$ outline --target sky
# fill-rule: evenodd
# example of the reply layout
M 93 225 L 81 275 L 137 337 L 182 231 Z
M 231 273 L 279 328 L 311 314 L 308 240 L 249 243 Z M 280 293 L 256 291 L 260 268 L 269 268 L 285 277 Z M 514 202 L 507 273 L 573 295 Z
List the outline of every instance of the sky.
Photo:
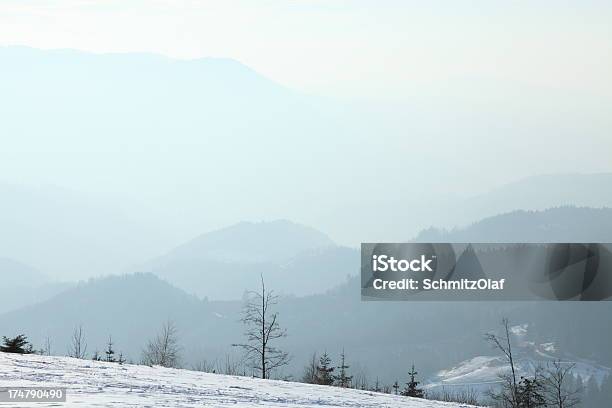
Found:
M 443 224 L 428 203 L 470 197 L 533 175 L 612 172 L 612 23 L 611 1 L 535 1 L 287 0 L 280 1 L 204 0 L 0 0 L 0 115 L 0 185 L 51 186 L 92 196 L 97 204 L 108 204 L 167 232 L 166 248 L 204 232 L 240 221 L 285 218 L 321 229 L 339 242 L 355 245 L 362 241 L 400 241 L 414 237 L 421 228 Z M 19 201 L 12 208 L 25 208 Z
M 467 77 L 476 77 L 547 88 L 562 89 L 610 97 L 612 93 L 612 24 L 612 3 L 605 1 L 434 1 L 424 2 L 405 0 L 273 0 L 252 1 L 230 0 L 69 0 L 59 1 L 37 0 L 3 0 L 0 4 L 0 45 L 26 45 L 38 48 L 71 48 L 96 52 L 152 52 L 178 58 L 197 58 L 211 56 L 233 58 L 284 85 L 307 92 L 338 97 L 399 98 L 419 88 Z

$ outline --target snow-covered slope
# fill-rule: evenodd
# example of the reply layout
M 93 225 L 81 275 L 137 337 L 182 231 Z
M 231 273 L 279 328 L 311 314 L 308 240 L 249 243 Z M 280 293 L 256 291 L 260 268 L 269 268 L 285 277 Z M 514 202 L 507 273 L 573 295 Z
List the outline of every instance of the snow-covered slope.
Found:
M 466 405 L 437 402 L 371 392 L 289 382 L 264 380 L 204 373 L 185 370 L 99 362 L 62 357 L 50 357 L 34 355 L 21 355 L 0 353 L 0 387 L 13 386 L 55 386 L 67 388 L 67 403 L 61 406 L 76 407 L 240 407 L 341 407 L 446 408 L 458 408 Z M 39 403 L 35 407 L 52 406 Z
M 597 384 L 601 385 L 603 381 L 612 371 L 611 369 L 588 359 L 581 358 L 564 353 L 558 350 L 554 342 L 539 343 L 530 338 L 529 325 L 524 324 L 511 327 L 516 367 L 519 376 L 531 376 L 537 367 L 544 368 L 553 361 L 558 361 L 562 364 L 573 366 L 572 373 L 586 385 L 592 377 Z M 484 392 L 497 385 L 500 381 L 500 375 L 510 374 L 510 366 L 501 355 L 495 356 L 478 356 L 464 361 L 452 368 L 438 372 L 425 386 L 429 389 L 434 389 L 442 387 L 449 388 L 468 388 L 477 392 Z

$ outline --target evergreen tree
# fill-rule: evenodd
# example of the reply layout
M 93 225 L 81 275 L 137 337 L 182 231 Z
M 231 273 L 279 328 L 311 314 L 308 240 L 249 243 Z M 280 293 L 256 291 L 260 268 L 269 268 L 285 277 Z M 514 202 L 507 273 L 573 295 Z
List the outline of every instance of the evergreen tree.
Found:
M 105 350 L 106 357 L 105 361 L 108 362 L 114 362 L 116 361 L 114 356 L 115 352 L 113 348 L 113 343 L 112 338 L 110 335 L 109 338 L 106 351 Z
M 414 363 L 409 373 L 410 379 L 406 386 L 404 390 L 401 394 L 404 396 L 408 396 L 418 398 L 424 398 L 424 393 L 422 389 L 418 388 L 420 382 L 416 380 L 416 375 L 419 373 L 415 371 Z
M 8 338 L 5 336 L 3 336 L 3 344 L 0 348 L 0 352 L 22 354 L 30 354 L 33 352 L 33 348 L 31 344 L 27 340 L 27 336 L 21 334 L 13 338 Z
M 394 394 L 397 395 L 399 394 L 399 385 L 398 380 L 395 380 L 395 381 L 392 387 L 394 390 Z
M 317 376 L 317 384 L 324 385 L 333 385 L 334 381 L 333 370 L 334 372 L 334 367 L 331 366 L 331 359 L 326 352 L 320 357 L 319 364 L 317 371 L 318 371 Z
M 117 360 L 117 361 L 120 365 L 124 364 L 126 360 L 125 359 L 121 351 L 119 355 L 119 356 Z
M 517 387 L 517 405 L 522 408 L 532 408 L 545 407 L 547 406 L 544 394 L 543 386 L 537 376 L 532 379 L 521 377 Z
M 346 364 L 345 353 L 343 348 L 341 355 L 341 359 L 340 366 L 336 367 L 339 369 L 339 374 L 335 378 L 336 384 L 340 387 L 344 388 L 348 388 L 351 386 L 351 382 L 353 377 L 348 375 L 347 371 L 350 366 Z
M 374 387 L 372 390 L 372 391 L 377 392 L 381 392 L 381 390 L 379 382 L 379 378 L 377 376 Z

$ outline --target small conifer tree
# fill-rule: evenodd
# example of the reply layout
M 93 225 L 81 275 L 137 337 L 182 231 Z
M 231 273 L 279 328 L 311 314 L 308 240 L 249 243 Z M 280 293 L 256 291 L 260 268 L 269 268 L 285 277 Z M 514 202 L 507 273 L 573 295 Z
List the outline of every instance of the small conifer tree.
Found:
M 419 383 L 416 379 L 416 375 L 419 373 L 415 371 L 414 363 L 409 373 L 410 379 L 401 395 L 408 396 L 418 398 L 424 398 L 424 393 L 422 389 L 418 388 Z
M 334 372 L 334 367 L 331 366 L 331 359 L 326 352 L 320 357 L 317 376 L 317 384 L 324 385 L 333 385 L 334 381 L 333 370 Z
M 106 351 L 105 350 L 106 357 L 105 361 L 108 362 L 116 362 L 116 360 L 114 356 L 115 352 L 113 348 L 113 343 L 112 338 L 110 335 L 109 338 Z
M 344 349 L 343 349 L 341 354 L 341 358 L 340 365 L 337 367 L 339 371 L 338 375 L 335 377 L 336 383 L 339 387 L 345 388 L 349 388 L 351 386 L 351 382 L 353 377 L 348 375 L 347 370 L 351 367 L 345 363 L 346 361 Z
M 0 351 L 7 353 L 26 354 L 30 354 L 33 352 L 33 348 L 31 344 L 27 340 L 27 336 L 21 334 L 13 338 L 8 338 L 5 336 L 3 336 L 3 343 L 0 347 Z

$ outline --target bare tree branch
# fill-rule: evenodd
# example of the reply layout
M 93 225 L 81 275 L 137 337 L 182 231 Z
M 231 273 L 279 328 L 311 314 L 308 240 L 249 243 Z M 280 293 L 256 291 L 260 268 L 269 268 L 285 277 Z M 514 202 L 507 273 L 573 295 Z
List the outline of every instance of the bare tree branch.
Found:
M 502 321 L 503 331 L 503 335 L 499 336 L 493 333 L 489 333 L 485 334 L 485 339 L 493 345 L 503 353 L 511 368 L 511 376 L 505 376 L 501 379 L 507 386 L 509 390 L 509 395 L 501 394 L 496 396 L 502 399 L 508 404 L 513 407 L 518 406 L 518 397 L 517 388 L 518 390 L 516 369 L 512 349 L 510 334 L 509 320 L 503 317 Z
M 582 391 L 581 387 L 569 388 L 568 381 L 576 364 L 572 363 L 564 363 L 559 360 L 555 360 L 547 365 L 543 382 L 545 390 L 545 397 L 549 406 L 561 408 L 572 408 L 580 403 L 579 395 Z
M 143 350 L 142 363 L 150 366 L 157 365 L 165 367 L 179 367 L 180 363 L 180 348 L 178 344 L 177 331 L 176 327 L 172 321 L 168 320 L 162 326 L 161 330 L 155 338 L 149 341 L 146 348 Z
M 286 331 L 279 326 L 277 313 L 270 310 L 277 304 L 278 297 L 266 289 L 264 279 L 261 275 L 261 292 L 248 292 L 246 302 L 243 308 L 243 315 L 241 320 L 245 327 L 244 335 L 247 343 L 233 344 L 233 346 L 242 348 L 245 353 L 245 358 L 251 363 L 251 367 L 264 379 L 269 378 L 272 371 L 287 364 L 289 360 L 289 355 L 272 345 L 275 340 L 286 337 Z
M 82 323 L 80 324 L 74 329 L 68 352 L 68 356 L 75 358 L 82 359 L 86 358 L 87 344 L 85 340 Z

